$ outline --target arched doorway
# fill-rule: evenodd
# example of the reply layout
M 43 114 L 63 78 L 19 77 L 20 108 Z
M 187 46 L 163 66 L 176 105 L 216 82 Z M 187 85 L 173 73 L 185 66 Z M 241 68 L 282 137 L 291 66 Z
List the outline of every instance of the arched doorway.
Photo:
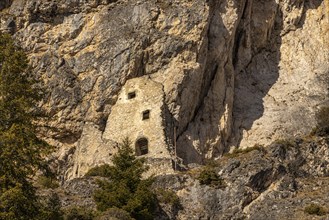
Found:
M 144 138 L 140 138 L 136 141 L 135 148 L 136 155 L 139 156 L 144 155 L 148 153 L 148 141 L 147 139 L 143 137 Z

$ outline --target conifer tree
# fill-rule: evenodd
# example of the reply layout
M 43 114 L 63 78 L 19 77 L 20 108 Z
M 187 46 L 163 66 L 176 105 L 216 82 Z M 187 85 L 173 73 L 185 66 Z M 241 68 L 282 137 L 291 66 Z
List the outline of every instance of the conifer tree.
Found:
M 98 181 L 101 189 L 97 191 L 94 196 L 97 206 L 100 211 L 105 211 L 111 208 L 119 208 L 128 212 L 134 218 L 138 220 L 144 220 L 153 219 L 153 215 L 157 203 L 155 194 L 151 190 L 151 186 L 153 182 L 153 178 L 142 179 L 142 174 L 148 169 L 144 163 L 146 161 L 142 158 L 137 158 L 132 150 L 130 141 L 126 138 L 119 148 L 118 153 L 112 157 L 113 166 L 108 166 L 108 170 L 107 174 L 108 180 Z
M 36 87 L 36 81 L 29 70 L 27 58 L 23 51 L 15 45 L 9 34 L 0 34 L 0 219 L 37 219 L 40 212 L 40 207 L 31 179 L 37 170 L 45 165 L 43 163 L 43 158 L 49 146 L 36 136 L 36 128 L 33 122 L 36 119 L 35 108 L 42 96 L 41 90 Z

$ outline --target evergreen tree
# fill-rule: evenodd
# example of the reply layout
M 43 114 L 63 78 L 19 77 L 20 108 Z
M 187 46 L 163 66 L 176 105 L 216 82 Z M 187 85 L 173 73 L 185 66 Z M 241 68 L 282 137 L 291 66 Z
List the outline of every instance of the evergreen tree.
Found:
M 29 70 L 27 58 L 23 51 L 15 44 L 9 35 L 0 33 L 0 219 L 36 219 L 40 212 L 40 207 L 31 179 L 37 170 L 44 166 L 43 159 L 47 149 L 49 149 L 47 144 L 39 139 L 36 135 L 36 128 L 32 121 L 37 118 L 34 110 L 37 103 L 41 99 L 42 95 L 41 90 L 36 87 L 36 81 Z
M 118 153 L 113 156 L 113 166 L 110 166 L 107 173 L 108 180 L 98 181 L 101 189 L 97 191 L 94 196 L 97 206 L 100 211 L 105 211 L 114 207 L 122 209 L 128 212 L 133 218 L 143 220 L 153 219 L 153 214 L 156 207 L 156 196 L 151 190 L 151 186 L 154 178 L 142 179 L 142 174 L 148 169 L 144 164 L 145 160 L 142 158 L 136 158 L 133 151 L 129 140 L 125 139 L 119 148 Z

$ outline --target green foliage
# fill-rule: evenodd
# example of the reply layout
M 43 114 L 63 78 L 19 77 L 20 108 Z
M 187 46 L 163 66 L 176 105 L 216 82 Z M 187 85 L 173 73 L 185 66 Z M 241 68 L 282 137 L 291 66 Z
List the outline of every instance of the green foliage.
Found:
M 213 159 L 204 159 L 204 164 L 208 167 L 215 167 L 219 165 L 218 163 L 219 162 Z
M 225 188 L 226 186 L 224 181 L 216 172 L 214 167 L 212 167 L 206 166 L 200 173 L 198 177 L 198 179 L 201 185 L 209 185 L 216 188 Z
M 44 199 L 42 206 L 43 210 L 42 209 L 41 215 L 39 219 L 56 220 L 63 220 L 63 214 L 61 210 L 61 205 L 60 200 L 57 194 L 56 193 L 52 193 L 48 198 L 44 198 Z
M 105 164 L 103 165 L 97 166 L 90 169 L 85 175 L 86 176 L 92 176 L 109 177 L 111 172 L 112 167 L 107 164 Z
M 225 154 L 225 156 L 230 158 L 234 158 L 240 155 L 245 154 L 246 154 L 255 150 L 260 151 L 265 151 L 264 147 L 261 145 L 254 145 L 256 146 L 246 148 L 244 149 L 234 149 L 232 153 Z
M 17 185 L 8 189 L 2 189 L 2 192 L 0 194 L 0 219 L 27 219 L 36 219 L 40 212 L 40 207 L 34 192 L 29 185 L 27 189 L 19 184 L 15 184 Z
M 159 189 L 156 190 L 156 193 L 158 201 L 162 203 L 168 204 L 175 207 L 179 207 L 180 205 L 180 200 L 179 198 L 174 191 L 170 190 L 167 190 L 159 188 Z
M 36 219 L 40 211 L 40 206 L 30 179 L 38 169 L 44 168 L 43 156 L 48 152 L 49 146 L 36 136 L 36 129 L 32 122 L 37 118 L 35 108 L 43 93 L 36 86 L 37 81 L 33 79 L 32 75 L 28 67 L 28 62 L 26 56 L 22 50 L 16 46 L 10 36 L 5 34 L 0 34 L 0 219 Z
M 152 193 L 150 189 L 153 182 L 153 178 L 150 178 L 142 180 L 142 174 L 148 169 L 144 164 L 145 160 L 142 158 L 137 158 L 132 150 L 130 141 L 126 138 L 120 146 L 117 154 L 112 157 L 113 164 L 108 171 L 108 180 L 99 181 L 99 185 L 101 189 L 95 192 L 94 198 L 96 202 L 98 210 L 105 211 L 111 208 L 116 207 L 127 211 L 134 218 L 138 220 L 141 219 L 145 220 L 152 219 L 156 206 L 156 197 L 154 193 Z
M 115 208 L 110 208 L 106 211 L 104 212 L 100 215 L 95 218 L 95 220 L 110 220 L 108 219 L 115 220 L 133 220 L 133 218 L 131 218 L 129 213 L 121 209 L 114 207 Z
M 52 177 L 47 176 L 43 175 L 38 177 L 38 181 L 37 181 L 41 186 L 45 188 L 49 188 L 53 189 L 59 187 L 59 182 L 58 184 L 57 180 Z
M 70 208 L 65 210 L 64 213 L 64 220 L 90 220 L 94 219 L 95 215 L 94 211 L 91 210 L 86 208 L 76 207 L 70 207 Z
M 308 206 L 307 205 L 304 209 L 304 212 L 309 214 L 312 215 L 316 215 L 321 216 L 326 214 L 327 213 L 325 209 L 321 206 L 316 204 L 312 204 Z

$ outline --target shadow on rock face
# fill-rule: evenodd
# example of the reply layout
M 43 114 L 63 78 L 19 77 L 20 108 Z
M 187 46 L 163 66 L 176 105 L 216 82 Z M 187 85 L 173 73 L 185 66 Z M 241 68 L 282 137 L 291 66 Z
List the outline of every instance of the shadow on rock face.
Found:
M 10 7 L 11 3 L 12 5 L 12 0 L 2 0 L 0 3 L 0 10 L 2 10 L 6 8 Z
M 265 2 L 254 2 L 250 9 L 252 12 L 252 17 L 243 17 L 236 38 L 236 44 L 234 62 L 236 72 L 233 116 L 234 124 L 234 139 L 231 144 L 239 147 L 243 139 L 245 139 L 242 144 L 244 145 L 256 142 L 263 144 L 271 140 L 264 140 L 267 138 L 272 138 L 276 128 L 280 125 L 272 125 L 271 121 L 275 122 L 280 119 L 282 115 L 294 114 L 289 110 L 284 111 L 285 101 L 290 94 L 285 94 L 283 89 L 282 96 L 277 100 L 277 96 L 273 97 L 268 93 L 277 82 L 280 76 L 280 62 L 282 59 L 281 49 L 282 45 L 282 39 L 284 35 L 303 26 L 305 21 L 305 14 L 308 9 L 314 9 L 320 6 L 321 2 L 316 0 L 306 2 L 301 0 L 283 5 L 278 5 L 274 0 L 268 0 Z M 298 16 L 290 18 L 289 10 L 295 10 Z M 272 99 L 268 103 L 266 107 L 269 111 L 265 112 L 265 99 Z M 251 129 L 258 134 L 262 133 L 263 137 L 254 134 L 250 137 Z M 255 122 L 262 117 L 267 117 L 261 122 Z M 281 125 L 284 128 L 291 125 Z M 293 117 L 293 115 L 289 115 L 286 117 Z M 258 124 L 263 122 L 263 126 Z M 241 146 L 245 148 L 251 146 Z M 272 115 L 263 115 L 266 113 Z M 288 83 L 296 83 L 292 81 Z

